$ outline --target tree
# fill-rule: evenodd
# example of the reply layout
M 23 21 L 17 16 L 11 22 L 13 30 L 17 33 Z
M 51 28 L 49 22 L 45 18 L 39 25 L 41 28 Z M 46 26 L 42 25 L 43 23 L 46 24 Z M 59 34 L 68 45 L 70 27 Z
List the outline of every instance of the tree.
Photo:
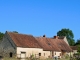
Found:
M 75 46 L 79 47 L 78 48 L 78 52 L 80 53 L 80 40 L 79 38 L 75 44 Z
M 76 46 L 80 46 L 80 40 L 79 38 L 75 44 Z
M 4 35 L 4 33 L 0 32 L 0 39 L 1 41 Z
M 19 33 L 17 31 L 13 31 L 15 33 Z
M 61 30 L 57 32 L 57 36 L 66 36 L 66 37 L 68 41 L 69 45 L 71 45 L 71 46 L 75 44 L 75 40 L 72 38 L 74 38 L 74 34 L 73 34 L 72 30 L 64 28 L 65 29 L 61 29 Z
M 80 54 L 80 46 L 78 46 L 78 48 L 77 52 L 79 52 Z

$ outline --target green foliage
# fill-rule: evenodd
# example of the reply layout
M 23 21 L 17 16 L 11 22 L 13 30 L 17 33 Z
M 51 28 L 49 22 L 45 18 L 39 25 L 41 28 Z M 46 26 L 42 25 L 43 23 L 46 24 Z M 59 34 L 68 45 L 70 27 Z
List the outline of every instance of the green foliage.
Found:
M 75 44 L 75 46 L 79 47 L 78 48 L 78 52 L 80 55 L 80 40 L 79 38 Z
M 4 35 L 4 33 L 0 32 L 0 39 L 1 41 Z
M 61 29 L 61 30 L 57 32 L 57 36 L 66 36 L 66 37 L 68 41 L 69 45 L 71 45 L 71 46 L 75 44 L 75 40 L 72 38 L 74 38 L 74 34 L 73 34 L 72 30 L 68 29 L 64 28 L 66 29 Z
M 65 59 L 69 58 L 69 55 L 65 55 Z
M 17 31 L 13 31 L 15 33 L 19 33 Z
M 78 53 L 80 53 L 80 46 L 78 46 Z
M 34 54 L 32 54 L 30 58 L 32 59 L 30 60 L 35 60 Z
M 80 53 L 79 52 L 75 54 L 74 53 L 75 59 L 76 60 L 80 60 Z
M 70 39 L 68 40 L 69 44 L 70 45 L 72 46 L 75 45 L 75 40 L 74 39 Z
M 80 40 L 79 38 L 75 44 L 77 46 L 79 46 L 80 44 Z

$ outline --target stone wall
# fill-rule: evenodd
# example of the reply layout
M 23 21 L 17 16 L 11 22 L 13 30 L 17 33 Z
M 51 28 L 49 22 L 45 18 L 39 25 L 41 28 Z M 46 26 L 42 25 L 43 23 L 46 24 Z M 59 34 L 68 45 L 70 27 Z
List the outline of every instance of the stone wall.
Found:
M 14 43 L 12 41 L 10 37 L 6 32 L 5 34 L 2 41 L 0 45 L 0 55 L 3 56 L 8 56 L 9 58 L 10 55 L 10 51 L 12 54 L 13 55 L 17 54 L 16 53 L 16 47 Z

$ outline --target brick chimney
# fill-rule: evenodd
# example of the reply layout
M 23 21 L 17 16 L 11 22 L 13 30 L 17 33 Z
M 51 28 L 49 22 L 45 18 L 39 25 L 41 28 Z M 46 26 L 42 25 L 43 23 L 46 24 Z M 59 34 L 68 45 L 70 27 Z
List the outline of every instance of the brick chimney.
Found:
M 58 39 L 59 36 L 54 36 L 54 39 Z
M 43 35 L 43 37 L 46 37 L 46 35 Z

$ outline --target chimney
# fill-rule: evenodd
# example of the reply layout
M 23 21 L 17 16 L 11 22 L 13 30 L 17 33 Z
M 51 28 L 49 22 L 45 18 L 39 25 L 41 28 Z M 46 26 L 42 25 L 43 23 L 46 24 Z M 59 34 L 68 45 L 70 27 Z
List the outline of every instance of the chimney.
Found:
M 58 39 L 59 36 L 54 36 L 54 39 Z
M 46 35 L 43 35 L 43 37 L 46 37 Z

